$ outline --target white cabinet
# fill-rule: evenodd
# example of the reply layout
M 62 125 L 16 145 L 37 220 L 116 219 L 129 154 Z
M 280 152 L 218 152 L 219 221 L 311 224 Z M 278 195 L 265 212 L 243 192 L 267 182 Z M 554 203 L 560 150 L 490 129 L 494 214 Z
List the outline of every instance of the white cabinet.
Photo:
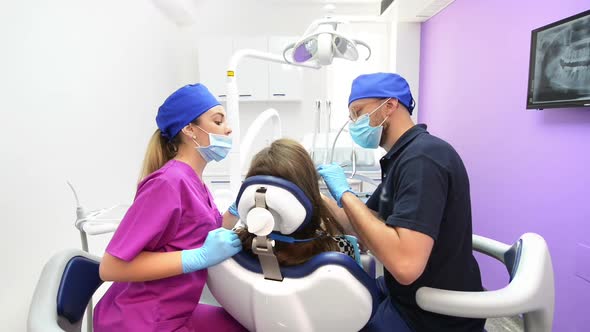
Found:
M 238 64 L 235 73 L 241 101 L 299 101 L 302 97 L 302 69 L 290 65 L 273 63 L 259 59 L 243 58 Z M 239 49 L 252 49 L 282 55 L 283 48 L 288 44 L 295 41 L 297 37 L 224 37 L 211 36 L 200 38 L 198 49 L 198 57 L 200 81 L 208 87 L 220 100 L 224 101 L 227 93 L 226 88 L 226 73 L 231 56 Z
M 239 91 L 240 99 L 245 101 L 250 100 L 266 100 L 268 95 L 268 63 L 257 59 L 245 58 L 238 63 L 235 74 L 237 79 L 237 83 Z M 263 37 L 242 37 L 233 40 L 233 51 L 227 58 L 229 63 L 229 58 L 237 51 L 241 49 L 253 49 L 263 51 L 267 51 L 267 38 Z M 225 83 L 225 75 L 224 80 Z
M 199 81 L 209 88 L 212 93 L 222 101 L 226 94 L 226 86 L 225 81 L 227 68 L 231 54 L 233 53 L 233 41 L 231 37 L 216 36 L 218 37 L 203 38 L 199 40 L 198 47 Z
M 271 63 L 269 66 L 269 78 L 268 82 L 269 90 L 269 100 L 277 100 L 292 101 L 301 100 L 302 96 L 302 86 L 303 82 L 302 77 L 302 72 L 303 68 L 285 64 Z M 269 52 L 282 55 L 284 48 L 289 44 L 297 41 L 297 37 L 270 37 L 268 40 L 268 48 Z

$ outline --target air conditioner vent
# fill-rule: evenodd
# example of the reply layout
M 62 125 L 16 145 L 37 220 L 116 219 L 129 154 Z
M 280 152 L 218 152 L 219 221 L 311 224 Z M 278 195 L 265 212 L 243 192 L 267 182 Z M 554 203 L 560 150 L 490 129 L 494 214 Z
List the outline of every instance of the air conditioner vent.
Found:
M 392 8 L 391 12 L 396 12 L 398 21 L 403 22 L 424 22 L 439 13 L 456 0 L 395 0 L 389 8 Z
M 418 17 L 427 19 L 432 17 L 442 10 L 454 1 L 455 0 L 434 0 L 428 2 L 425 7 L 424 7 L 415 15 Z

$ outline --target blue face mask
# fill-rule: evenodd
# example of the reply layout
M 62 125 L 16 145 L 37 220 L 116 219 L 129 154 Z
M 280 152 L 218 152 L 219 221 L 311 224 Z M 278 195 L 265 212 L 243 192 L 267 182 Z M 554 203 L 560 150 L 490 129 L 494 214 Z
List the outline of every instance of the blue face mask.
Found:
M 383 123 L 387 120 L 387 116 L 377 127 L 370 126 L 370 115 L 374 113 L 387 102 L 391 98 L 389 98 L 374 110 L 369 113 L 365 114 L 361 116 L 355 121 L 349 124 L 349 131 L 354 142 L 360 146 L 364 148 L 370 148 L 374 149 L 379 147 L 379 144 L 381 139 L 383 127 L 382 128 Z
M 196 148 L 206 162 L 215 161 L 219 161 L 225 158 L 229 152 L 232 146 L 232 139 L 230 136 L 208 133 L 201 128 L 197 127 L 209 135 L 209 139 L 210 143 L 209 146 L 200 146 L 193 137 L 193 141 L 198 145 Z

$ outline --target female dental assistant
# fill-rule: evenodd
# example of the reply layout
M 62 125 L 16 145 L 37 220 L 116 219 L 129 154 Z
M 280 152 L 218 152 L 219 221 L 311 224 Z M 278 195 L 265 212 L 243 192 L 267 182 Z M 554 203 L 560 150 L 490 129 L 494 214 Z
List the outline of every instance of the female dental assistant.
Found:
M 224 109 L 203 84 L 195 84 L 182 87 L 172 94 L 159 109 L 156 119 L 158 128 L 150 140 L 144 162 L 141 181 L 138 186 L 135 199 L 110 242 L 100 265 L 100 279 L 114 282 L 95 308 L 94 331 L 241 331 L 245 329 L 221 308 L 198 304 L 207 276 L 207 269 L 241 251 L 241 242 L 233 231 L 221 228 L 223 219 L 213 201 L 212 196 L 202 180 L 203 171 L 208 162 L 223 160 L 231 147 L 230 129 L 227 123 Z

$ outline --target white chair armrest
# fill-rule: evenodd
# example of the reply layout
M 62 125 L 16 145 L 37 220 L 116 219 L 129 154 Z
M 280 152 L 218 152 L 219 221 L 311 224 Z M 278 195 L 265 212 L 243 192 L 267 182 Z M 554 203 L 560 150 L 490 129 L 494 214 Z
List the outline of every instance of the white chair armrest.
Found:
M 522 293 L 529 291 L 526 289 L 517 289 L 518 286 L 513 284 L 499 290 L 492 291 L 472 292 L 453 291 L 424 287 L 420 288 L 416 294 L 416 300 L 418 305 L 424 310 L 445 315 L 472 318 L 479 318 L 502 317 L 515 315 L 534 310 L 538 306 L 530 301 L 535 298 L 533 294 L 528 295 Z
M 510 248 L 510 246 L 501 242 L 484 237 L 477 235 L 473 235 L 473 250 L 481 253 L 496 259 L 504 263 L 504 255 Z

